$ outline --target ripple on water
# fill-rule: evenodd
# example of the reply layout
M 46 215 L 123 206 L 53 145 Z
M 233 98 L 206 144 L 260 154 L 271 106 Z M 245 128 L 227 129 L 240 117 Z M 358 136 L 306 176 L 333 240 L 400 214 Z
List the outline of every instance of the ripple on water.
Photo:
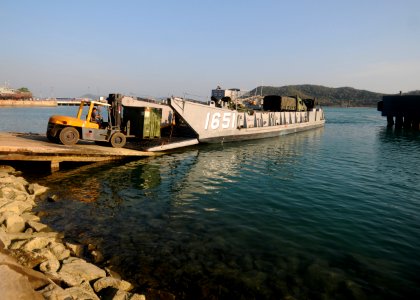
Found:
M 325 128 L 272 139 L 232 144 L 204 146 L 165 156 L 120 165 L 116 164 L 89 170 L 85 174 L 61 178 L 53 176 L 44 180 L 54 189 L 62 191 L 62 201 L 55 203 L 40 203 L 39 208 L 50 212 L 45 221 L 76 239 L 97 242 L 107 256 L 142 287 L 169 291 L 184 299 L 216 298 L 225 299 L 292 299 L 413 299 L 420 295 L 418 287 L 420 263 L 419 255 L 420 205 L 419 169 L 415 167 L 420 157 L 420 143 L 417 134 L 390 132 L 384 129 L 385 121 L 372 109 L 327 109 L 328 122 Z

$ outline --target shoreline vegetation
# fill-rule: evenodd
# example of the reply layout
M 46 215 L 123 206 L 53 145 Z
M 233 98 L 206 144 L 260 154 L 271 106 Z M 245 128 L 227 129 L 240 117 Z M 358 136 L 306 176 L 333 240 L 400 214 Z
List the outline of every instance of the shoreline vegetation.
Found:
M 94 264 L 103 261 L 103 255 L 92 245 L 86 246 L 66 240 L 63 234 L 55 232 L 40 221 L 40 217 L 32 211 L 40 197 L 44 197 L 50 201 L 56 201 L 55 196 L 47 195 L 48 188 L 35 183 L 29 183 L 12 167 L 5 165 L 0 165 L 0 279 L 0 289 L 2 293 L 2 299 L 108 299 L 145 300 L 146 296 L 131 292 L 136 288 L 130 282 L 122 280 L 120 276 L 109 267 L 101 268 Z

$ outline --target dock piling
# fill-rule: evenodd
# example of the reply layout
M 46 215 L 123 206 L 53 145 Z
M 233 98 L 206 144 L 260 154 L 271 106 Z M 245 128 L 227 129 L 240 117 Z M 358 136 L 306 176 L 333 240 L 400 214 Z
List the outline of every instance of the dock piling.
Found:
M 51 173 L 53 173 L 57 171 L 59 171 L 60 167 L 60 161 L 56 160 L 51 160 Z

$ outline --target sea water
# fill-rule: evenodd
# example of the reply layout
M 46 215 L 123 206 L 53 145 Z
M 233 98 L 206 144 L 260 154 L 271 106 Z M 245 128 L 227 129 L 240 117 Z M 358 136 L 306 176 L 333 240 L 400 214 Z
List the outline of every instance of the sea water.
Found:
M 165 291 L 176 295 L 178 299 L 420 299 L 420 167 L 420 136 L 417 132 L 388 130 L 386 120 L 373 108 L 326 108 L 326 127 L 276 138 L 236 143 L 202 145 L 185 149 L 163 156 L 113 164 L 95 164 L 34 179 L 59 196 L 59 202 L 39 202 L 37 210 L 44 211 L 43 222 L 64 233 L 67 239 L 95 244 L 109 261 L 128 279 L 136 283 L 139 291 Z M 18 130 L 44 133 L 48 116 L 43 119 L 42 128 L 35 129 L 43 112 L 38 109 L 27 109 L 25 113 L 38 119 L 32 122 L 23 115 Z M 6 113 L 0 108 L 0 130 L 10 130 L 10 123 L 3 121 L 13 115 L 10 122 L 16 119 L 19 109 L 13 109 Z

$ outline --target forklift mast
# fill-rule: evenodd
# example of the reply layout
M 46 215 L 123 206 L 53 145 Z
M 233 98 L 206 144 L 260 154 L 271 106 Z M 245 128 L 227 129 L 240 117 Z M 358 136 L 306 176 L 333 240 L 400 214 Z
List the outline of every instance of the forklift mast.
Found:
M 111 119 L 111 125 L 112 123 L 116 130 L 117 129 L 121 130 L 122 116 L 122 100 L 123 96 L 120 94 L 109 94 L 108 100 L 108 104 L 112 105 L 111 106 L 111 111 L 110 115 Z

